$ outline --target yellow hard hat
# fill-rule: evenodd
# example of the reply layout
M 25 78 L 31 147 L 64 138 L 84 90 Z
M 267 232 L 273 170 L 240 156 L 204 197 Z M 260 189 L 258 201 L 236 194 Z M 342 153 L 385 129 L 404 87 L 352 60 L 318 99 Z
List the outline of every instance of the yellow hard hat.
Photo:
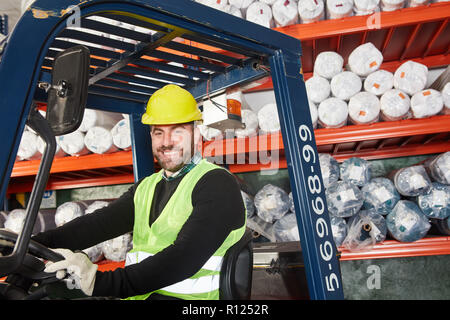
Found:
M 198 109 L 196 101 L 190 92 L 174 84 L 168 84 L 154 92 L 147 103 L 146 111 L 143 115 L 141 120 L 143 124 L 154 125 L 161 125 L 185 123 L 202 119 L 202 112 Z

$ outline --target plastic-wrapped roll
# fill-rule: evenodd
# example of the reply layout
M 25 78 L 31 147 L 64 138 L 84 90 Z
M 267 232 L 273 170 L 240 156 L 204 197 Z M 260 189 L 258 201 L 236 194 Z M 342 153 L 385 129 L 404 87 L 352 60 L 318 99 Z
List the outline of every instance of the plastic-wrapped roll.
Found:
M 132 246 L 132 237 L 130 233 L 125 234 L 117 237 L 106 241 L 102 243 L 102 251 L 104 255 L 105 259 L 118 262 L 120 261 L 124 261 L 126 257 L 127 252 L 131 250 Z
M 310 101 L 308 101 L 311 118 L 312 124 L 314 129 L 317 128 L 318 118 L 318 110 L 317 106 L 313 102 L 309 100 Z
M 450 216 L 450 186 L 438 183 L 439 182 L 432 182 L 432 187 L 428 193 L 417 197 L 417 203 L 419 207 L 426 216 L 430 218 L 439 219 L 444 219 Z
M 7 213 L 3 211 L 0 211 L 0 228 L 4 228 L 4 224 L 7 218 Z
M 291 191 L 288 195 L 289 199 L 290 208 L 290 212 L 295 213 L 295 207 L 293 199 L 293 195 Z
M 247 219 L 247 223 L 246 226 L 252 230 L 266 238 L 271 242 L 275 242 L 276 240 L 273 233 L 273 223 L 268 223 L 263 220 L 257 215 L 253 215 L 253 216 Z
M 56 149 L 54 157 L 56 158 L 60 158 L 68 155 L 65 153 L 63 149 L 60 146 L 55 136 L 56 144 Z M 39 135 L 37 138 L 37 148 L 39 152 L 41 155 L 43 154 L 45 150 L 45 146 L 46 146 L 44 141 Z
M 360 187 L 370 182 L 371 176 L 371 171 L 369 162 L 361 158 L 355 157 L 351 157 L 342 162 L 340 166 L 340 176 L 342 180 L 353 184 Z
M 270 6 L 271 6 L 278 0 L 258 0 L 259 2 L 264 3 Z
M 97 200 L 95 201 L 89 205 L 87 207 L 84 212 L 84 214 L 89 214 L 101 208 L 105 207 L 109 205 L 109 203 L 110 202 L 106 201 Z
M 444 87 L 441 92 L 441 93 L 443 100 L 444 106 L 443 110 L 443 114 L 450 114 L 450 82 L 448 82 Z
M 16 233 L 19 234 L 21 233 L 25 220 L 26 216 L 26 209 L 15 209 L 9 212 L 4 223 L 4 228 Z M 32 235 L 45 231 L 45 222 L 42 215 L 39 211 L 32 231 Z
M 95 126 L 100 126 L 111 130 L 118 121 L 122 120 L 123 116 L 122 114 L 118 113 L 103 111 L 91 109 L 86 108 L 84 112 L 83 119 L 78 130 L 85 133 L 91 128 Z
M 290 25 L 297 24 L 298 22 L 298 6 L 296 1 L 292 0 L 277 0 L 272 6 L 273 17 L 275 22 L 276 27 L 282 27 Z
M 427 171 L 433 180 L 440 183 L 450 185 L 450 150 L 437 156 L 431 159 L 428 163 L 428 160 L 426 166 Z
M 131 148 L 131 135 L 130 124 L 129 119 L 121 119 L 111 130 L 112 140 L 115 146 L 120 149 L 125 150 L 130 150 Z
M 407 3 L 406 7 L 416 7 L 429 4 L 430 2 L 430 0 L 408 0 Z
M 427 81 L 428 73 L 428 69 L 426 65 L 409 60 L 398 67 L 394 74 L 394 87 L 405 92 L 406 93 L 411 96 L 425 88 Z
M 325 191 L 329 213 L 333 216 L 345 218 L 355 215 L 361 208 L 363 204 L 363 197 L 362 193 L 359 188 L 355 185 L 351 183 L 343 181 L 338 181 L 328 187 Z
M 86 134 L 84 140 L 86 147 L 92 152 L 98 154 L 104 154 L 116 152 L 119 150 L 114 144 L 112 135 L 109 129 L 102 127 L 98 127 L 96 126 L 89 129 Z
M 96 263 L 103 259 L 104 255 L 103 254 L 102 248 L 102 244 L 97 244 L 97 245 L 87 248 L 83 250 L 82 251 L 86 253 L 91 261 L 92 263 Z
M 206 125 L 199 124 L 197 126 L 203 138 L 207 141 L 216 140 L 214 139 L 218 140 L 223 138 L 223 133 L 221 130 L 214 128 L 210 127 Z
M 73 132 L 65 135 L 57 136 L 57 140 L 60 146 L 64 152 L 72 156 L 79 156 L 89 154 L 90 150 L 86 147 L 84 142 L 85 134 L 77 130 Z
M 289 197 L 287 193 L 282 189 L 278 187 L 271 184 L 266 184 L 262 189 L 258 191 L 254 198 L 254 204 L 256 208 L 256 212 L 259 217 L 266 222 L 271 223 L 279 219 L 285 215 L 289 211 L 290 207 Z
M 364 87 L 365 91 L 370 92 L 378 96 L 382 95 L 393 88 L 393 73 L 385 70 L 378 70 L 369 74 L 364 81 Z
M 342 100 L 337 98 L 332 97 L 323 101 L 319 104 L 318 111 L 318 122 L 322 127 L 327 128 L 338 128 L 343 126 L 347 124 L 348 112 L 348 107 L 346 102 Z
M 86 205 L 84 203 L 80 202 L 70 201 L 72 202 L 66 202 L 57 207 L 55 214 L 55 224 L 58 228 L 59 227 L 74 219 L 84 215 L 86 209 Z
M 241 116 L 242 122 L 245 126 L 245 128 L 243 129 L 235 129 L 235 133 L 236 137 L 241 137 L 239 138 L 253 136 L 257 134 L 259 124 L 258 122 L 258 118 L 257 114 L 253 111 L 249 109 L 242 109 L 241 112 Z
M 382 95 L 380 99 L 380 106 L 381 118 L 385 121 L 394 121 L 404 119 L 409 116 L 410 104 L 410 99 L 408 95 L 404 92 L 400 90 L 396 89 L 391 89 Z
M 328 19 L 336 19 L 353 16 L 352 15 L 353 11 L 353 0 L 328 0 L 326 1 L 327 15 Z
M 229 4 L 239 9 L 244 13 L 250 4 L 251 4 L 256 0 L 228 0 Z
M 38 143 L 37 145 L 38 136 L 34 133 L 30 131 L 24 129 L 21 139 L 17 153 L 16 160 L 22 161 L 25 160 L 35 160 L 40 158 L 41 154 L 38 150 Z
M 332 216 L 331 215 L 330 220 L 333 238 L 336 246 L 338 247 L 341 246 L 348 233 L 348 226 L 346 220 L 343 218 Z
M 323 0 L 298 0 L 298 8 L 300 21 L 302 24 L 306 24 L 318 21 L 323 20 L 325 16 L 325 6 Z
M 348 113 L 350 121 L 355 124 L 368 124 L 376 122 L 379 120 L 380 108 L 380 102 L 377 96 L 369 92 L 364 92 L 364 91 L 356 94 L 350 98 L 348 105 Z
M 321 102 L 330 96 L 331 89 L 329 81 L 326 78 L 316 75 L 305 81 L 305 86 L 308 98 L 310 100 L 315 103 L 319 103 Z
M 418 92 L 411 97 L 411 108 L 412 114 L 414 118 L 424 118 L 439 114 L 443 108 L 443 100 L 440 92 L 436 90 L 432 89 L 427 89 L 422 91 Z
M 335 52 L 331 51 L 325 51 L 318 54 L 314 63 L 314 69 L 313 74 L 323 77 L 330 80 L 335 76 L 343 71 L 343 67 L 344 61 L 343 57 L 339 54 Z
M 354 0 L 354 9 L 355 15 L 368 15 L 380 11 L 379 5 L 380 1 L 381 0 Z
M 396 188 L 401 195 L 408 197 L 413 197 L 425 194 L 431 189 L 431 181 L 423 165 L 417 165 L 404 168 L 402 168 L 391 173 L 389 175 L 393 181 Z
M 44 209 L 40 211 L 38 216 L 40 221 L 41 228 L 41 232 L 42 232 L 56 228 L 55 219 L 55 210 L 51 209 Z
M 259 110 L 257 114 L 258 118 L 259 127 L 263 133 L 269 133 L 278 132 L 280 129 L 280 123 L 278 115 L 277 105 L 274 103 L 269 103 L 264 106 L 260 109 Z
M 273 27 L 274 25 L 272 13 L 272 10 L 269 5 L 266 4 L 261 2 L 254 2 L 247 8 L 246 15 L 246 20 L 263 26 L 269 28 Z
M 274 222 L 273 227 L 273 232 L 276 242 L 300 241 L 298 226 L 296 216 L 294 213 L 288 213 L 278 220 Z
M 327 188 L 332 184 L 338 181 L 340 176 L 340 170 L 339 163 L 330 155 L 326 153 L 320 153 L 319 156 L 319 160 L 324 187 Z
M 414 202 L 407 200 L 400 200 L 391 212 L 386 217 L 387 228 L 392 237 L 401 242 L 411 242 L 416 241 L 424 237 L 427 233 L 431 226 L 428 219 Z
M 398 10 L 403 8 L 405 4 L 405 1 L 403 0 L 381 0 L 381 10 L 384 11 L 391 11 Z
M 350 218 L 348 222 L 349 227 L 347 235 L 343 243 L 344 247 L 351 251 L 367 250 L 375 244 L 383 241 L 386 239 L 387 229 L 386 221 L 384 217 L 376 212 L 371 210 L 362 210 Z
M 360 76 L 366 76 L 373 72 L 377 71 L 383 61 L 383 55 L 371 42 L 367 42 L 355 48 L 350 54 L 348 58 L 348 65 L 351 71 Z
M 344 100 L 349 100 L 352 96 L 361 91 L 362 86 L 362 82 L 359 76 L 354 73 L 350 71 L 343 71 L 333 77 L 330 83 L 331 91 L 334 97 Z
M 241 190 L 241 195 L 244 202 L 244 204 L 246 208 L 247 218 L 249 218 L 254 215 L 255 211 L 254 201 L 252 196 Z
M 363 208 L 367 210 L 373 210 L 378 213 L 382 215 L 387 215 L 393 209 L 396 204 L 400 199 L 400 195 L 396 189 L 392 181 L 387 178 L 383 177 L 379 177 L 371 179 L 369 183 L 364 185 L 361 189 L 364 199 Z
M 224 12 L 225 12 L 234 16 L 241 18 L 243 18 L 243 14 L 241 10 L 241 9 L 238 8 L 232 5 L 228 5 L 224 8 Z

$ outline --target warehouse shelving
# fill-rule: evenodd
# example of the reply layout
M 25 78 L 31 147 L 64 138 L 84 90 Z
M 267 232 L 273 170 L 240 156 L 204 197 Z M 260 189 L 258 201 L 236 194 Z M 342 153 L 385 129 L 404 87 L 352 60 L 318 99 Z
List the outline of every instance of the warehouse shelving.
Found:
M 449 130 L 450 124 L 450 115 L 439 115 L 430 118 L 422 119 L 412 119 L 388 122 L 380 122 L 369 125 L 351 125 L 339 128 L 324 128 L 315 130 L 316 142 L 319 152 L 329 153 L 339 161 L 355 156 L 361 157 L 369 160 L 425 154 L 441 153 L 450 150 Z M 133 182 L 132 159 L 132 151 L 120 151 L 115 153 L 105 154 L 90 154 L 85 156 L 56 158 L 53 163 L 48 188 L 53 190 L 71 188 L 89 187 L 99 185 L 111 185 Z M 226 158 L 230 156 L 234 158 L 235 164 L 227 161 L 229 170 L 235 173 L 287 167 L 281 133 L 276 133 L 244 138 L 238 138 L 210 141 L 203 143 L 203 155 L 208 158 L 222 159 L 225 163 Z M 31 190 L 33 180 L 39 166 L 40 160 L 17 161 L 11 174 L 12 180 L 8 193 L 24 192 Z M 278 156 L 269 163 L 263 164 L 250 160 L 258 158 L 261 153 L 269 152 L 279 151 Z M 245 162 L 238 162 L 241 154 Z M 269 153 L 266 160 L 272 160 Z
M 300 39 L 302 43 L 302 70 L 305 80 L 311 77 L 314 58 L 322 51 L 329 50 L 339 52 L 346 60 L 348 55 L 356 46 L 369 41 L 375 44 L 382 52 L 385 58 L 381 68 L 386 70 L 393 71 L 406 60 L 413 60 L 424 64 L 431 68 L 443 67 L 450 64 L 450 22 L 450 3 L 436 3 L 427 6 L 408 8 L 392 12 L 382 12 L 374 18 L 374 24 L 368 25 L 368 16 L 357 16 L 333 20 L 327 20 L 305 25 L 295 25 L 275 29 L 281 32 Z M 425 119 L 412 119 L 390 122 L 381 122 L 368 125 L 351 125 L 334 129 L 315 129 L 315 135 L 318 151 L 330 153 L 339 161 L 356 155 L 369 160 L 415 155 L 441 153 L 450 150 L 449 134 L 450 116 L 440 115 Z M 48 184 L 48 189 L 62 189 L 128 183 L 133 183 L 132 153 L 128 150 L 102 155 L 93 154 L 77 157 L 67 157 L 55 159 Z M 277 168 L 287 168 L 281 132 L 263 136 L 240 139 L 236 138 L 204 143 L 203 148 L 205 157 L 216 156 L 223 157 L 242 154 L 247 155 L 245 164 L 228 164 L 229 169 L 233 172 L 244 172 Z M 375 246 L 371 251 L 352 253 L 342 250 L 340 260 L 411 256 L 427 254 L 450 254 L 450 237 L 433 237 L 410 243 L 401 243 L 389 240 Z M 12 172 L 8 194 L 30 191 L 39 165 L 39 160 L 16 162 Z M 274 152 L 270 145 L 273 139 L 280 157 L 270 165 L 258 163 L 248 163 L 248 156 L 253 152 Z M 196 39 L 185 36 L 185 43 L 189 42 L 189 46 L 197 45 L 198 49 L 208 48 L 210 59 L 218 58 L 223 63 L 236 63 L 232 54 L 225 54 L 224 48 L 216 48 L 217 58 L 213 55 L 207 41 L 195 44 Z M 183 44 L 172 41 L 152 59 L 158 61 L 169 57 L 170 52 L 177 52 Z M 273 89 L 271 78 L 259 79 L 257 86 L 247 87 L 247 92 Z M 95 52 L 101 59 L 95 59 L 95 67 L 100 69 L 107 65 L 100 49 Z M 207 59 L 197 62 L 212 68 L 220 68 L 220 63 L 212 63 Z M 116 268 L 124 263 L 101 263 L 100 268 Z M 121 97 L 145 99 L 143 95 L 120 93 Z M 127 73 L 120 73 L 116 81 L 126 81 Z M 118 52 L 110 55 L 109 59 L 117 59 L 122 54 Z M 197 52 L 193 48 L 190 53 L 184 56 L 191 59 Z M 58 40 L 62 48 L 68 45 L 62 40 Z M 127 71 L 131 73 L 137 70 L 130 66 Z M 259 144 L 258 139 L 265 140 L 265 145 Z M 109 91 L 106 87 L 97 87 Z

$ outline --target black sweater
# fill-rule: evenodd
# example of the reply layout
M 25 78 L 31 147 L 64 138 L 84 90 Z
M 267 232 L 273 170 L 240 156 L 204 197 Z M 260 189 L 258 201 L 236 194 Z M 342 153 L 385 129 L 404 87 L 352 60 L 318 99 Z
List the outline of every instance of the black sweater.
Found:
M 205 174 L 193 189 L 192 198 L 193 212 L 181 229 L 174 243 L 160 252 L 139 263 L 111 271 L 97 272 L 93 296 L 112 296 L 122 298 L 147 293 L 183 280 L 196 273 L 220 246 L 231 231 L 242 226 L 245 220 L 244 207 L 238 184 L 232 175 L 225 170 L 215 169 Z M 81 250 L 133 230 L 134 220 L 134 204 L 133 197 L 139 181 L 119 198 L 106 207 L 73 220 L 58 228 L 37 235 L 32 239 L 51 248 L 67 248 L 73 250 Z M 150 225 L 158 216 L 184 176 L 168 181 L 162 179 L 156 186 L 150 217 Z

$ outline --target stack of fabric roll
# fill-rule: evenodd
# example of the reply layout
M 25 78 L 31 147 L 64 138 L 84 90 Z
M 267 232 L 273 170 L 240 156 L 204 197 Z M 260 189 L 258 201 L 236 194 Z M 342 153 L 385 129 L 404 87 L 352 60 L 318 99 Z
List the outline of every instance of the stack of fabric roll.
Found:
M 388 237 L 403 242 L 410 242 L 419 240 L 426 236 L 432 225 L 436 225 L 440 233 L 446 235 L 450 234 L 449 224 L 450 210 L 450 151 L 432 157 L 421 163 L 391 171 L 385 176 L 372 177 L 370 162 L 359 158 L 350 158 L 339 164 L 334 158 L 327 154 L 319 154 L 320 164 L 334 240 L 337 246 L 343 246 L 349 250 L 366 250 L 375 244 L 384 240 Z
M 441 91 L 431 88 L 426 88 L 428 73 L 428 68 L 423 64 L 409 60 L 400 65 L 394 73 L 380 69 L 383 59 L 383 55 L 370 41 L 356 47 L 348 57 L 348 63 L 344 66 L 344 58 L 336 52 L 326 51 L 319 53 L 314 61 L 313 74 L 305 83 L 308 99 L 318 106 L 318 123 L 321 128 L 338 128 L 350 124 L 369 124 L 380 121 L 391 121 L 412 118 L 424 118 L 447 113 L 446 103 L 449 105 L 450 85 L 444 86 Z
M 56 149 L 55 157 L 74 156 L 80 156 L 92 153 L 102 154 L 131 149 L 131 135 L 129 117 L 128 115 L 91 109 L 86 109 L 80 127 L 72 133 L 56 137 L 57 148 Z M 40 159 L 45 149 L 45 143 L 32 129 L 26 126 L 21 138 L 21 140 L 15 161 L 32 160 Z
M 311 23 L 323 20 L 344 18 L 356 15 L 371 15 L 380 11 L 392 11 L 401 9 L 407 7 L 415 7 L 429 4 L 430 0 L 326 0 L 223 0 L 195 0 L 197 2 L 215 9 L 258 24 L 268 28 L 281 27 L 297 24 L 304 24 Z M 449 1 L 447 0 L 437 0 L 440 1 Z
M 247 218 L 247 226 L 251 229 L 273 242 L 299 241 L 298 227 L 291 195 L 281 188 L 272 184 L 267 184 L 257 192 L 253 200 L 254 213 Z
M 17 208 L 8 212 L 1 212 L 0 217 L 0 228 L 3 224 L 3 227 L 20 235 L 26 218 L 26 209 Z M 42 210 L 43 211 L 38 211 L 37 217 L 32 231 L 32 235 L 54 228 L 55 226 L 53 219 L 53 213 Z

